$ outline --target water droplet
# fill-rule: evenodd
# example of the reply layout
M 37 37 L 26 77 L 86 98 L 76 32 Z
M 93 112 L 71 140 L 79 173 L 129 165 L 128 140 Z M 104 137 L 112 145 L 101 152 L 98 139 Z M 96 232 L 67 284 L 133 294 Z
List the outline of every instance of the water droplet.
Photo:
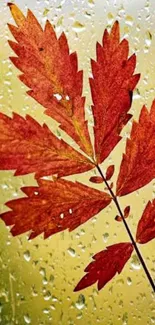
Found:
M 9 186 L 7 184 L 3 184 L 1 185 L 2 189 L 4 189 L 9 190 Z
M 76 317 L 78 318 L 76 319 L 81 319 L 82 317 L 82 313 L 79 313 Z
M 61 213 L 60 216 L 61 219 L 65 218 L 64 217 L 64 213 Z
M 123 315 L 122 320 L 122 325 L 127 325 L 128 323 L 128 314 L 126 311 Z
M 52 296 L 52 300 L 53 302 L 57 302 L 58 300 L 58 298 L 54 296 Z
M 26 324 L 30 324 L 31 322 L 31 320 L 28 314 L 24 315 L 24 320 Z
M 127 284 L 130 286 L 132 284 L 132 280 L 129 276 L 127 279 Z
M 80 230 L 80 235 L 83 235 L 81 236 L 85 235 L 85 230 L 83 229 Z
M 62 96 L 58 93 L 54 94 L 53 93 L 53 97 L 55 97 L 59 102 L 62 98 Z
M 58 19 L 57 23 L 57 27 L 59 27 L 63 25 L 63 23 L 64 17 L 62 16 Z
M 80 310 L 84 308 L 85 306 L 85 296 L 81 294 L 80 294 L 76 303 L 75 304 L 76 308 Z
M 39 273 L 43 276 L 45 277 L 46 276 L 46 272 L 45 268 L 40 268 Z
M 111 25 L 114 19 L 114 17 L 112 13 L 108 13 L 108 17 L 107 15 L 108 20 L 108 24 Z
M 133 24 L 133 18 L 131 16 L 127 15 L 125 19 L 126 24 L 130 26 L 134 25 Z
M 25 260 L 28 262 L 29 262 L 31 258 L 30 253 L 28 250 L 26 251 L 25 251 L 23 255 Z
M 95 5 L 95 1 L 93 0 L 88 0 L 88 3 L 90 7 L 93 7 Z
M 43 14 L 43 16 L 47 16 L 48 12 L 49 14 L 49 9 L 45 8 Z
M 42 281 L 44 285 L 47 285 L 48 283 L 48 281 L 46 277 L 45 278 L 44 277 Z
M 75 21 L 73 25 L 72 24 L 72 28 L 75 32 L 79 33 L 77 32 L 82 32 L 85 28 L 85 26 L 81 23 L 79 21 Z
M 85 11 L 85 17 L 89 19 L 91 19 L 91 13 L 90 13 L 87 11 Z
M 137 256 L 138 255 L 133 255 L 131 263 L 132 268 L 136 270 L 140 270 L 141 269 L 141 265 Z
M 44 300 L 47 301 L 51 299 L 51 295 L 50 291 L 47 291 L 44 295 Z
M 45 314 L 49 314 L 49 312 L 50 312 L 48 308 L 44 308 L 46 309 L 43 309 L 43 313 Z
M 122 307 L 123 307 L 123 300 L 120 300 L 119 302 L 119 306 Z
M 104 233 L 103 236 L 103 241 L 106 243 L 108 241 L 109 235 L 108 233 Z
M 136 88 L 133 94 L 133 99 L 139 99 L 141 96 L 138 88 Z
M 152 39 L 152 35 L 148 30 L 145 34 L 145 43 L 147 47 L 150 47 Z
M 54 277 L 51 273 L 49 280 L 49 282 L 53 284 L 54 280 Z
M 74 249 L 70 247 L 71 248 L 67 248 L 69 249 L 67 250 L 70 255 L 70 256 L 75 257 L 76 255 L 76 253 Z

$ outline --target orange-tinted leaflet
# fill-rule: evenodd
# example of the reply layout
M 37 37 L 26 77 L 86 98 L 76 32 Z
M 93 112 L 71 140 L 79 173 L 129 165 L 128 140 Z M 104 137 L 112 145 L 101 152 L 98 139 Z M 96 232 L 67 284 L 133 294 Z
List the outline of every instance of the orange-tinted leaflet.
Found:
M 17 57 L 11 57 L 11 59 L 14 64 L 22 73 L 20 76 L 20 80 L 31 89 L 27 93 L 43 106 L 46 108 L 45 113 L 59 122 L 62 129 L 69 134 L 86 154 L 93 158 L 93 151 L 89 135 L 87 123 L 85 119 L 85 113 L 84 109 L 85 103 L 85 99 L 82 95 L 83 87 L 83 75 L 82 71 L 78 71 L 77 55 L 75 52 L 70 54 L 67 39 L 63 32 L 58 39 L 53 28 L 53 27 L 48 20 L 43 31 L 43 29 L 31 11 L 29 9 L 26 18 L 15 4 L 9 3 L 12 15 L 18 27 L 9 24 L 9 29 L 17 42 L 9 41 L 9 43 L 14 52 L 16 53 Z
M 111 198 L 108 194 L 89 187 L 78 182 L 74 183 L 73 182 L 61 179 L 54 179 L 54 181 L 43 180 L 39 179 L 38 182 L 39 187 L 26 187 L 21 190 L 28 196 L 7 202 L 6 205 L 12 210 L 0 215 L 7 225 L 12 225 L 11 233 L 14 235 L 18 235 L 28 231 L 31 231 L 30 237 L 31 239 L 44 232 L 44 237 L 46 238 L 53 234 L 64 230 L 68 228 L 71 231 L 88 220 L 99 212 L 111 202 Z
M 35 172 L 37 178 L 43 176 L 54 174 L 57 174 L 59 177 L 69 175 L 76 173 L 81 173 L 93 168 L 94 166 L 89 160 L 74 149 L 62 140 L 58 139 L 48 128 L 45 124 L 41 125 L 31 117 L 27 115 L 26 119 L 14 113 L 12 118 L 0 113 L 0 170 L 15 170 L 15 175 L 21 175 Z

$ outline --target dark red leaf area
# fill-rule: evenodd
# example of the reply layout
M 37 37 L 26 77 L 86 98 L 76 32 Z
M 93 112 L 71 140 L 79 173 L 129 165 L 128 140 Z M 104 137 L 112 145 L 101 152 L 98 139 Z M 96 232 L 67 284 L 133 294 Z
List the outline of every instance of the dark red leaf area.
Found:
M 127 218 L 129 216 L 130 212 L 130 206 L 126 206 L 124 210 L 124 218 Z
M 85 272 L 88 272 L 87 273 L 80 281 L 74 290 L 74 291 L 78 291 L 83 289 L 95 283 L 95 282 L 99 282 L 97 284 L 98 290 L 102 289 L 105 285 L 108 282 L 114 277 L 117 272 L 120 273 L 131 255 L 133 250 L 133 245 L 130 243 L 120 243 L 107 247 L 107 249 L 100 252 L 93 256 L 94 261 L 93 261 L 86 267 Z
M 103 183 L 103 178 L 99 176 L 93 176 L 91 177 L 90 177 L 89 181 L 93 183 L 100 184 L 98 183 Z
M 92 68 L 93 78 L 90 79 L 90 83 L 93 103 L 93 107 L 95 140 L 95 150 L 98 163 L 101 163 L 110 153 L 119 141 L 121 139 L 120 132 L 132 116 L 128 112 L 131 106 L 132 100 L 132 93 L 140 77 L 139 73 L 133 76 L 136 64 L 136 58 L 135 54 L 128 58 L 129 50 L 128 40 L 124 39 L 120 42 L 120 38 L 119 23 L 116 21 L 113 26 L 110 33 L 106 30 L 103 36 L 102 46 L 97 42 L 97 50 L 96 48 L 97 56 L 96 61 L 92 60 Z
M 137 242 L 142 244 L 146 243 L 155 238 L 155 199 L 151 202 L 149 201 L 146 206 L 143 213 L 141 218 L 138 224 L 137 230 L 136 239 Z
M 150 182 L 155 176 L 155 101 L 152 102 L 150 113 L 144 105 L 142 109 L 139 118 L 139 122 L 133 122 L 130 138 L 126 141 L 126 151 L 122 159 L 120 170 L 117 182 L 117 195 L 122 196 L 130 193 L 144 186 Z
M 61 179 L 57 179 L 53 181 L 41 180 L 41 178 L 38 182 L 39 187 L 25 187 L 21 190 L 28 196 L 7 202 L 6 205 L 12 210 L 0 215 L 6 224 L 7 225 L 12 225 L 11 233 L 15 236 L 31 230 L 30 238 L 31 239 L 44 232 L 44 237 L 46 238 L 53 234 L 64 230 L 68 228 L 71 231 L 85 222 L 98 213 L 111 202 L 111 197 L 107 194 L 77 182 L 75 183 Z
M 110 165 L 107 169 L 106 174 L 106 180 L 110 180 L 114 173 L 115 167 L 114 165 Z

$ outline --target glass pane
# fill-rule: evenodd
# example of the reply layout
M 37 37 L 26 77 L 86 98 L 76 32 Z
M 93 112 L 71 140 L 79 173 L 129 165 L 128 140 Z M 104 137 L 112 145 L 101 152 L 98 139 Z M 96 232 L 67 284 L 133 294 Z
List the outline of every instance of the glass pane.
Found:
M 14 324 L 65 324 L 98 324 L 116 325 L 139 324 L 144 325 L 155 324 L 155 317 L 154 298 L 151 287 L 135 252 L 134 252 L 121 273 L 116 275 L 100 292 L 95 284 L 79 292 L 73 292 L 75 287 L 84 274 L 84 269 L 92 260 L 92 256 L 109 246 L 121 242 L 128 242 L 129 238 L 122 222 L 115 222 L 114 218 L 117 213 L 115 205 L 111 203 L 105 209 L 70 233 L 67 229 L 44 240 L 43 233 L 32 240 L 28 240 L 28 232 L 14 238 L 2 220 L 0 222 L 0 256 L 1 270 L 0 293 L 0 322 L 5 325 Z M 88 79 L 91 75 L 90 58 L 96 59 L 96 42 L 101 43 L 105 28 L 110 29 L 116 19 L 120 22 L 121 38 L 126 38 L 130 45 L 130 54 L 137 53 L 137 65 L 136 72 L 141 74 L 141 78 L 133 93 L 133 102 L 130 112 L 134 115 L 134 119 L 138 120 L 141 108 L 145 103 L 149 110 L 154 97 L 155 75 L 155 42 L 154 38 L 155 22 L 154 16 L 155 4 L 154 0 L 111 0 L 107 1 L 97 0 L 60 0 L 47 0 L 41 1 L 19 0 L 15 2 L 26 15 L 27 7 L 32 10 L 43 27 L 47 19 L 52 23 L 58 36 L 64 31 L 69 42 L 70 52 L 78 52 L 78 60 L 79 70 L 84 70 L 84 83 L 83 94 L 86 98 L 86 117 L 88 121 L 90 134 L 93 142 L 93 118 L 91 112 L 92 102 Z M 14 55 L 6 40 L 13 38 L 7 27 L 7 23 L 14 24 L 8 7 L 4 1 L 0 8 L 1 34 L 1 44 L 0 111 L 11 117 L 13 111 L 22 116 L 29 114 L 41 124 L 45 123 L 59 138 L 60 136 L 75 148 L 79 150 L 77 145 L 59 128 L 59 124 L 45 114 L 43 107 L 32 98 L 26 94 L 27 88 L 17 77 L 20 73 L 8 59 Z M 14 176 L 14 171 L 0 171 L 0 201 L 1 213 L 9 210 L 4 204 L 8 201 L 26 196 L 20 191 L 21 187 L 38 185 L 32 173 L 22 176 Z M 119 199 L 122 208 L 131 205 L 131 212 L 127 221 L 135 237 L 137 224 L 148 201 L 154 199 L 154 180 L 147 185 L 127 196 L 123 196 Z M 109 165 L 115 164 L 115 172 L 112 179 L 115 185 L 127 137 L 129 136 L 132 125 L 131 121 L 122 129 L 123 138 L 102 164 L 102 169 L 104 173 Z M 139 245 L 140 249 L 151 275 L 155 280 L 155 270 L 154 241 L 150 241 L 145 245 Z M 99 174 L 95 168 L 87 172 L 66 177 L 68 180 L 80 182 L 101 191 L 105 188 L 104 184 L 94 184 L 89 181 L 90 177 Z M 26 214 L 26 209 L 23 213 L 23 219 Z

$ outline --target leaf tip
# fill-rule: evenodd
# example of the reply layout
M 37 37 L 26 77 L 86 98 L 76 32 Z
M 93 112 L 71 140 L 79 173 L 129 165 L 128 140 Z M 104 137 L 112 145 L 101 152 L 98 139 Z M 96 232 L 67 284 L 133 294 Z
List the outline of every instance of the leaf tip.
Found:
M 11 7 L 11 6 L 15 5 L 11 2 L 8 2 L 7 5 L 10 9 Z
M 120 21 L 116 20 L 113 25 L 113 26 L 118 27 L 119 27 L 119 22 Z
M 14 3 L 10 2 L 8 2 L 7 5 L 10 9 L 12 15 L 16 23 L 19 27 L 22 25 L 25 20 L 25 17 L 21 11 Z
M 73 292 L 77 292 L 79 289 L 78 290 L 78 285 L 74 288 Z

